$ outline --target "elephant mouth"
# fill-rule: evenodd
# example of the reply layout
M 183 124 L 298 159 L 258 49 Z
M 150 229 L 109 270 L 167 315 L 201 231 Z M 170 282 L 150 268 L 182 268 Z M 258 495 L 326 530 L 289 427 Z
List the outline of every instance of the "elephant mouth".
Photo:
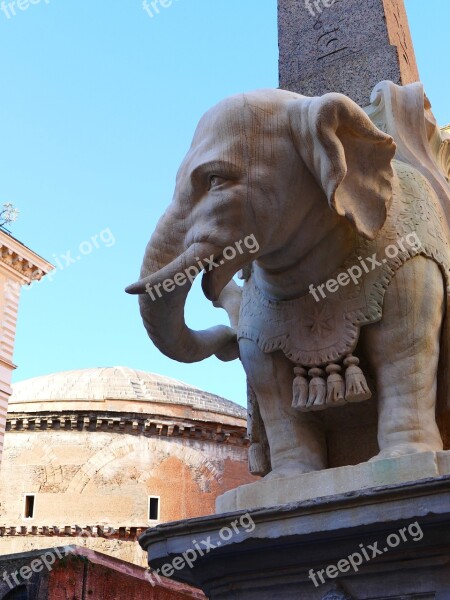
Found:
M 220 283 L 217 281 L 218 277 L 218 269 L 225 264 L 225 260 L 222 253 L 214 256 L 212 263 L 214 266 L 204 269 L 201 282 L 202 290 L 206 298 L 211 301 L 216 301 L 226 283 L 223 286 L 219 291 Z
M 212 268 L 205 269 L 203 272 L 201 286 L 202 284 L 202 290 L 206 298 L 212 302 L 216 302 L 225 287 L 237 272 L 241 270 L 249 261 L 247 260 L 227 260 L 222 253 L 214 257 L 213 263 L 217 265 Z

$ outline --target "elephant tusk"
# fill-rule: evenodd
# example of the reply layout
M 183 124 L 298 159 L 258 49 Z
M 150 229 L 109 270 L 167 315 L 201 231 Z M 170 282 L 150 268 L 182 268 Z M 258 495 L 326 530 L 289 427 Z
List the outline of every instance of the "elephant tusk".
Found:
M 136 295 L 142 295 L 148 292 L 148 288 L 155 284 L 169 278 L 172 279 L 176 273 L 186 273 L 190 266 L 195 266 L 203 259 L 218 252 L 218 248 L 209 244 L 204 243 L 202 244 L 195 244 L 190 247 L 178 257 L 168 264 L 163 267 L 159 270 L 144 277 L 135 283 L 131 284 L 125 289 L 126 293 Z M 196 277 L 200 270 L 196 268 Z M 187 277 L 192 285 L 192 281 L 191 277 Z
M 142 294 L 146 293 L 146 286 L 148 282 L 149 284 L 150 278 L 151 277 L 147 277 L 134 283 L 130 285 L 125 288 L 125 292 L 129 294 L 135 295 Z

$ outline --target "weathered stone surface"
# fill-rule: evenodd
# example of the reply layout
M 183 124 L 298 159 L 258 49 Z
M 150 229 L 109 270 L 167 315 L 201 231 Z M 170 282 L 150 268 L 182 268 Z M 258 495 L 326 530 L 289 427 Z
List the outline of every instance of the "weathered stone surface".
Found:
M 412 42 L 403 0 L 305 0 L 278 0 L 279 12 L 279 36 L 280 58 L 279 63 L 280 87 L 308 96 L 317 96 L 329 92 L 340 92 L 349 96 L 362 106 L 369 104 L 371 90 L 381 80 L 390 80 L 399 85 L 411 83 L 419 79 Z
M 145 557 L 136 542 L 137 537 L 149 524 L 149 496 L 159 497 L 159 516 L 155 523 L 214 513 L 215 498 L 226 490 L 255 479 L 248 474 L 245 410 L 238 405 L 173 379 L 124 367 L 113 367 L 64 372 L 28 380 L 15 385 L 8 416 L 3 465 L 0 474 L 0 554 L 43 548 L 53 544 L 77 543 L 136 564 L 145 564 Z M 35 494 L 34 514 L 30 519 L 24 516 L 25 494 Z
M 330 594 L 336 599 L 336 581 L 341 585 L 342 597 L 360 600 L 446 600 L 450 595 L 450 476 L 445 476 L 434 480 L 373 489 L 250 512 L 254 529 L 245 531 L 238 526 L 244 512 L 225 514 L 159 526 L 144 533 L 139 542 L 147 551 L 154 570 L 171 563 L 175 557 L 195 547 L 194 541 L 207 540 L 215 546 L 205 556 L 196 558 L 191 569 L 187 565 L 173 574 L 175 579 L 201 588 L 211 600 L 323 600 Z M 226 540 L 223 532 L 236 522 L 238 531 Z M 355 569 L 349 562 L 350 555 L 354 557 Z
M 395 458 L 374 461 L 352 466 L 331 469 L 278 479 L 266 479 L 231 490 L 216 499 L 216 512 L 220 513 L 274 506 L 285 503 L 296 502 L 325 497 L 381 486 L 392 485 L 438 477 L 444 475 L 450 475 L 450 451 L 437 453 L 427 452 Z

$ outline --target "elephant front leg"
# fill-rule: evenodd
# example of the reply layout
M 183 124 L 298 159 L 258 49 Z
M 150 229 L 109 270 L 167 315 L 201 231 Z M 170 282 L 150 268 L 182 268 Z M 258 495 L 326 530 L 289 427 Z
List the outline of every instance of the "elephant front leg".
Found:
M 280 352 L 265 354 L 250 340 L 240 340 L 239 344 L 241 357 L 249 382 L 256 396 L 261 416 L 266 430 L 270 451 L 272 470 L 266 478 L 294 475 L 324 469 L 327 465 L 327 454 L 325 438 L 320 419 L 316 414 L 299 412 L 292 408 L 293 364 Z
M 429 259 L 419 256 L 407 262 L 398 272 L 386 291 L 382 319 L 379 323 L 363 328 L 361 337 L 367 355 L 376 373 L 379 420 L 378 425 L 378 437 L 380 452 L 376 459 L 395 457 L 418 452 L 443 450 L 442 440 L 437 426 L 435 413 L 436 405 L 437 379 L 441 327 L 444 311 L 444 292 L 442 275 L 437 265 Z

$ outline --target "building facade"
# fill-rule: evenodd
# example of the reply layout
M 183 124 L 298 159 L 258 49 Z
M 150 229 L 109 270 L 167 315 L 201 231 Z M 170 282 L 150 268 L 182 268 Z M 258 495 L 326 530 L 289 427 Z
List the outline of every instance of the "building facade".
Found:
M 246 411 L 238 405 L 173 379 L 123 367 L 71 371 L 35 378 L 16 384 L 10 401 L 0 482 L 0 555 L 70 544 L 78 544 L 139 565 L 146 565 L 146 557 L 136 541 L 142 531 L 159 523 L 214 513 L 216 496 L 254 479 L 248 472 L 247 455 Z
M 16 368 L 13 362 L 13 356 L 17 317 L 21 287 L 41 278 L 53 269 L 53 266 L 10 235 L 0 227 L 0 464 L 2 459 L 3 441 L 9 398 L 11 394 L 11 384 L 12 372 Z

